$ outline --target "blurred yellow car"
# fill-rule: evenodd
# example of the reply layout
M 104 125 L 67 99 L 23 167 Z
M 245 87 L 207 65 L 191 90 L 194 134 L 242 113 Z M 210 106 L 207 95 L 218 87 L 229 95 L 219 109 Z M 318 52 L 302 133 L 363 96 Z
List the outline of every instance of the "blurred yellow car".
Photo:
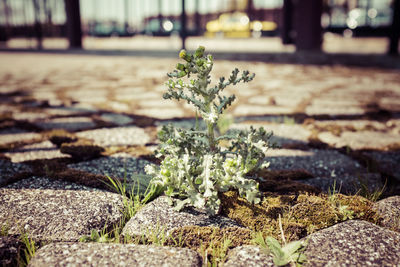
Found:
M 208 37 L 212 37 L 219 36 L 229 37 L 244 38 L 253 36 L 256 37 L 260 37 L 263 32 L 272 32 L 276 30 L 277 26 L 275 22 L 267 21 L 252 21 L 251 23 L 249 17 L 245 13 L 241 12 L 236 12 L 234 13 L 227 13 L 221 14 L 217 20 L 209 21 L 206 25 L 206 31 L 205 35 Z

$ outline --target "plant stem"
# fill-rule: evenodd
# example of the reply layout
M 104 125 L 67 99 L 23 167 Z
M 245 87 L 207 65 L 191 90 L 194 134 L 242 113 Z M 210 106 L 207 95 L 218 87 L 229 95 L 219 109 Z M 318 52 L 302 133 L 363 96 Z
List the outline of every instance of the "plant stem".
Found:
M 207 123 L 208 133 L 208 137 L 210 149 L 211 152 L 215 152 L 216 149 L 215 144 L 214 128 L 214 124 L 212 123 Z

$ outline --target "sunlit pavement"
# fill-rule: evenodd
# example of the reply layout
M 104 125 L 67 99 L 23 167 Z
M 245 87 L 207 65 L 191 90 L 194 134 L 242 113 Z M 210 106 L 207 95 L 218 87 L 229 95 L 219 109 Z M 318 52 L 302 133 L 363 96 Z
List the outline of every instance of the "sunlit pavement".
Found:
M 366 162 L 359 162 L 359 154 L 381 164 L 381 169 L 375 169 L 373 175 L 367 175 L 374 187 L 383 186 L 385 178 L 400 180 L 397 164 L 400 157 L 400 77 L 398 69 L 363 68 L 334 65 L 315 65 L 264 63 L 256 61 L 236 61 L 220 60 L 216 58 L 212 75 L 213 85 L 222 76 L 228 77 L 234 67 L 256 73 L 254 81 L 225 89 L 225 94 L 236 94 L 237 100 L 227 111 L 236 119 L 232 127 L 245 128 L 252 124 L 274 132 L 276 140 L 284 149 L 270 152 L 276 160 L 272 166 L 285 169 L 305 169 L 324 179 L 345 179 L 349 185 L 349 177 L 355 177 L 356 173 L 367 173 L 367 167 L 359 167 Z M 0 91 L 1 95 L 0 116 L 1 145 L 6 148 L 3 154 L 14 162 L 43 158 L 47 159 L 65 157 L 53 144 L 38 142 L 49 139 L 45 134 L 49 130 L 62 128 L 76 134 L 81 138 L 92 139 L 98 146 L 151 146 L 156 142 L 156 128 L 163 123 L 172 122 L 185 126 L 192 125 L 195 113 L 192 107 L 182 102 L 166 101 L 161 97 L 165 91 L 166 73 L 172 70 L 178 61 L 178 57 L 170 58 L 82 55 L 68 54 L 4 53 L 0 55 Z M 11 150 L 22 146 L 23 150 Z M 347 153 L 341 156 L 338 151 Z M 357 155 L 348 154 L 351 150 Z
M 226 39 L 222 38 L 188 37 L 186 43 L 187 49 L 195 49 L 201 44 L 211 51 L 230 52 L 239 52 L 243 53 L 254 52 L 263 52 L 267 53 L 276 52 L 295 52 L 294 45 L 282 45 L 280 38 L 276 37 L 250 38 L 247 39 L 237 38 Z M 100 38 L 86 37 L 83 39 L 84 49 L 93 50 L 152 50 L 179 50 L 181 47 L 181 40 L 178 36 L 166 37 L 134 36 L 135 37 L 120 38 L 116 37 L 112 38 Z M 385 54 L 388 48 L 388 38 L 345 38 L 339 35 L 327 33 L 324 37 L 323 51 L 327 53 L 345 53 L 368 54 Z M 36 39 L 12 39 L 7 42 L 6 47 L 11 48 L 36 48 Z M 43 44 L 43 49 L 66 49 L 68 45 L 67 39 L 60 39 L 54 38 L 52 39 L 44 39 Z

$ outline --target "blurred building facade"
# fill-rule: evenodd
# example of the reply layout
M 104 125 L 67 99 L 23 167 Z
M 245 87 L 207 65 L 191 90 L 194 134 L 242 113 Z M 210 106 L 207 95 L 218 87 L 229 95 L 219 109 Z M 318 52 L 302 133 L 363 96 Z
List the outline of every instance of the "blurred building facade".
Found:
M 398 41 L 399 24 L 398 19 L 399 0 L 240 0 L 151 0 L 147 1 L 135 0 L 117 0 L 113 1 L 89 0 L 0 0 L 0 41 L 18 37 L 35 38 L 39 40 L 49 37 L 61 37 L 68 38 L 72 43 L 71 47 L 79 47 L 79 38 L 83 35 L 89 35 L 98 37 L 121 36 L 133 36 L 137 34 L 142 34 L 159 36 L 182 35 L 183 27 L 186 35 L 203 35 L 211 32 L 206 25 L 214 20 L 216 29 L 210 36 L 217 36 L 224 35 L 232 37 L 237 36 L 231 33 L 235 31 L 234 20 L 239 17 L 238 22 L 246 25 L 248 33 L 237 37 L 259 37 L 263 34 L 251 34 L 266 25 L 277 25 L 266 35 L 280 35 L 284 44 L 294 43 L 299 50 L 318 50 L 321 45 L 323 32 L 331 32 L 343 35 L 347 37 L 356 36 L 373 36 L 390 37 L 393 42 Z M 223 26 L 231 27 L 229 34 L 224 30 L 217 30 Z M 183 13 L 185 17 L 185 27 L 182 26 Z M 182 4 L 186 2 L 186 9 L 182 10 Z M 230 23 L 233 25 L 217 25 Z

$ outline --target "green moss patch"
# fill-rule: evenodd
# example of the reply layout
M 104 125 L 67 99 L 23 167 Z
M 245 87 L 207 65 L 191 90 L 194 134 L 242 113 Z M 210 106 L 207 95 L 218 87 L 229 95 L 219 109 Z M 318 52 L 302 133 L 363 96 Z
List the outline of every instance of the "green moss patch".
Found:
M 230 246 L 231 248 L 243 245 L 251 244 L 252 234 L 251 230 L 245 228 L 233 227 L 222 228 L 212 227 L 190 226 L 186 226 L 184 227 L 178 228 L 171 231 L 169 239 L 167 242 L 167 245 L 175 245 L 181 241 L 181 245 L 188 248 L 199 251 L 204 248 L 208 248 L 212 246 L 220 246 L 224 240 L 230 240 Z
M 349 219 L 359 219 L 369 221 L 373 223 L 379 223 L 380 219 L 376 213 L 372 208 L 372 202 L 360 196 L 347 196 L 339 194 L 333 196 L 329 196 L 324 194 L 315 195 L 307 193 L 280 195 L 276 193 L 264 193 L 263 200 L 259 205 L 252 205 L 243 198 L 239 197 L 237 192 L 230 191 L 225 193 L 221 194 L 221 202 L 222 214 L 232 219 L 254 231 L 261 232 L 266 236 L 272 236 L 279 240 L 281 232 L 279 223 L 281 223 L 285 235 L 288 241 L 297 240 L 316 231 Z

